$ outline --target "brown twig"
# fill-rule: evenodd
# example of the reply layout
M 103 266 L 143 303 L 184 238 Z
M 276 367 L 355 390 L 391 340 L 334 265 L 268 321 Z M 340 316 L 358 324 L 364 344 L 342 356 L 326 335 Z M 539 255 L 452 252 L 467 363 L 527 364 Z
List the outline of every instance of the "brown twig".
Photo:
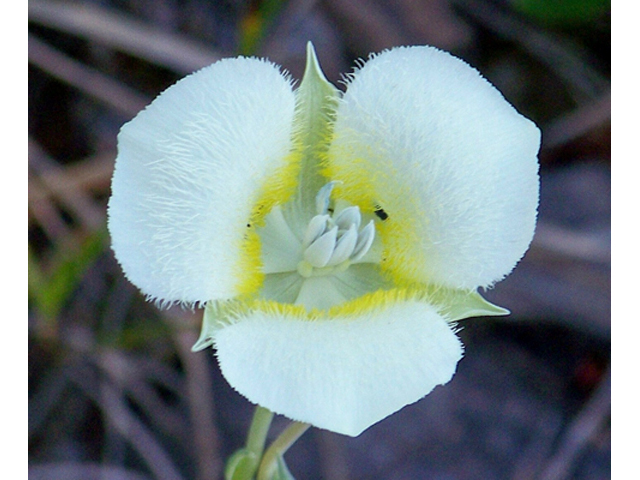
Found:
M 597 97 L 605 90 L 609 88 L 609 82 L 598 72 L 569 44 L 563 39 L 537 28 L 491 2 L 483 0 L 455 0 L 455 4 L 462 9 L 464 13 L 500 37 L 512 41 L 520 46 L 533 57 L 550 68 L 553 72 L 567 84 L 576 98 L 577 103 L 581 103 L 585 99 L 592 99 Z
M 67 170 L 63 168 L 47 155 L 35 140 L 29 139 L 29 166 L 32 173 L 37 179 L 37 183 L 31 184 L 34 188 L 29 190 L 29 203 L 42 202 L 45 196 L 52 195 L 74 214 L 81 224 L 90 231 L 94 231 L 104 225 L 105 217 L 104 209 L 98 206 L 90 196 L 67 180 Z
M 34 36 L 29 34 L 29 50 L 28 55 L 30 63 L 46 72 L 50 75 L 76 88 L 112 108 L 130 117 L 136 115 L 150 100 L 117 81 L 73 59 Z
M 96 362 L 99 368 L 106 373 L 112 384 L 124 393 L 126 393 L 147 416 L 154 418 L 154 423 L 163 431 L 175 438 L 187 438 L 184 420 L 184 416 L 173 408 L 168 407 L 153 387 L 153 383 L 173 376 L 173 371 L 155 360 L 145 362 L 144 359 L 136 359 L 115 349 L 103 349 L 96 358 Z M 178 396 L 182 396 L 182 383 L 176 385 L 169 381 L 163 381 L 163 386 Z
M 167 312 L 164 316 L 173 329 L 173 336 L 177 351 L 183 366 L 186 378 L 186 396 L 189 407 L 195 447 L 195 454 L 198 466 L 197 480 L 208 480 L 221 477 L 223 462 L 220 455 L 220 440 L 217 427 L 215 423 L 215 401 L 213 395 L 212 375 L 205 354 L 192 352 L 191 348 L 198 339 L 197 330 L 200 320 L 195 314 L 174 309 Z
M 379 5 L 363 0 L 325 0 L 323 4 L 325 8 L 333 17 L 340 30 L 346 33 L 344 40 L 348 47 L 358 55 L 365 55 L 373 51 L 377 52 L 403 43 L 403 34 L 400 29 L 382 10 Z
M 539 221 L 536 229 L 536 233 L 532 244 L 532 248 L 537 249 L 541 249 L 548 253 L 566 260 L 576 260 L 600 263 L 610 263 L 611 259 L 610 231 L 594 232 L 581 232 L 564 227 L 555 225 L 544 221 Z
M 611 121 L 611 92 L 607 91 L 592 102 L 586 104 L 558 118 L 544 128 L 543 143 L 543 148 L 550 149 L 564 145 L 586 134 Z
M 88 379 L 79 373 L 72 376 L 71 381 L 79 387 L 88 397 L 92 399 L 103 412 L 107 419 L 120 435 L 125 438 L 138 453 L 145 462 L 155 478 L 159 480 L 183 480 L 182 476 L 172 461 L 170 456 L 158 442 L 151 431 L 141 422 L 129 408 L 116 388 L 107 382 L 102 382 L 100 394 L 88 384 Z
M 123 51 L 181 74 L 187 74 L 212 63 L 221 58 L 220 54 L 193 40 L 174 33 L 169 33 L 153 26 L 134 20 L 123 15 L 85 2 L 80 4 L 55 1 L 29 0 L 29 20 L 46 26 L 102 44 L 113 49 Z
M 61 213 L 53 201 L 46 186 L 37 178 L 33 175 L 29 175 L 28 181 L 29 199 L 28 207 L 30 215 L 44 232 L 47 237 L 54 243 L 64 243 L 65 240 L 71 238 L 71 229 L 61 217 Z
M 62 462 L 58 463 L 49 463 L 37 465 L 30 465 L 28 476 L 30 480 L 84 480 L 88 479 L 111 480 L 151 480 L 148 476 L 126 469 L 113 466 L 74 462 Z
M 114 160 L 116 156 L 116 152 L 111 150 L 105 150 L 92 156 L 65 166 L 65 176 L 57 180 L 60 188 L 80 190 L 85 192 L 94 191 L 101 193 L 106 193 L 109 189 L 114 167 Z
M 596 391 L 571 423 L 562 439 L 556 454 L 552 457 L 538 478 L 542 480 L 562 480 L 569 479 L 577 459 L 583 452 L 588 443 L 593 440 L 608 419 L 611 409 L 611 370 L 609 369 Z

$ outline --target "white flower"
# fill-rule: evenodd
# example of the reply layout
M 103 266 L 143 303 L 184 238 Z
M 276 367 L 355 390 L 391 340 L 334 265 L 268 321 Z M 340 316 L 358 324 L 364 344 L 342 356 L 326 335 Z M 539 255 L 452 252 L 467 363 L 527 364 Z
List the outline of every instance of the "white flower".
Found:
M 463 61 L 429 46 L 395 48 L 372 57 L 350 77 L 343 95 L 323 77 L 311 46 L 304 79 L 295 91 L 290 78 L 269 62 L 252 58 L 225 59 L 193 74 L 168 89 L 122 129 L 109 206 L 109 225 L 115 254 L 128 278 L 159 304 L 206 305 L 202 335 L 194 350 L 214 345 L 222 371 L 229 383 L 249 400 L 296 420 L 352 436 L 450 380 L 463 353 L 453 322 L 473 315 L 499 315 L 507 312 L 483 300 L 476 289 L 489 287 L 508 274 L 526 251 L 534 232 L 538 197 L 537 154 L 541 135 L 534 124 L 516 112 L 499 92 Z

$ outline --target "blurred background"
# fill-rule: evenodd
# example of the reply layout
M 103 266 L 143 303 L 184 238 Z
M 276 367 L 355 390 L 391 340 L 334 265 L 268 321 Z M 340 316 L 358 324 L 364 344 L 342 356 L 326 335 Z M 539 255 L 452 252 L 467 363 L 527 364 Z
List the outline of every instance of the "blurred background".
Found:
M 240 54 L 266 56 L 300 78 L 307 40 L 313 41 L 327 77 L 335 83 L 353 68 L 357 59 L 396 45 L 429 44 L 448 50 L 479 69 L 521 113 L 534 120 L 543 130 L 539 226 L 530 251 L 511 276 L 486 293 L 488 299 L 513 311 L 509 317 L 468 319 L 461 323 L 466 353 L 452 382 L 352 439 L 312 428 L 285 455 L 290 468 L 298 480 L 512 479 L 517 480 L 603 479 L 611 476 L 610 419 L 610 2 L 602 0 L 255 0 L 95 0 L 75 1 L 29 0 L 29 477 L 33 479 L 220 480 L 224 459 L 243 444 L 254 407 L 231 389 L 221 376 L 211 351 L 190 353 L 199 332 L 200 313 L 177 309 L 159 311 L 125 280 L 111 252 L 106 227 L 106 208 L 119 128 L 160 92 L 184 75 L 224 57 Z M 271 438 L 288 422 L 276 416 Z

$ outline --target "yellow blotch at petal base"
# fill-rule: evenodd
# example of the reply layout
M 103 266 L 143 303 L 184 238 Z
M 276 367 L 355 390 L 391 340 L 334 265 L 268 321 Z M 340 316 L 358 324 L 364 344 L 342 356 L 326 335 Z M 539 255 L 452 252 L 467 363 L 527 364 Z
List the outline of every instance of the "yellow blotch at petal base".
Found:
M 327 156 L 324 162 L 323 174 L 336 182 L 334 197 L 339 198 L 359 207 L 363 214 L 373 214 L 377 211 L 384 211 L 385 218 L 376 217 L 376 235 L 380 238 L 383 248 L 380 266 L 383 272 L 399 287 L 407 287 L 415 283 L 429 284 L 431 280 L 423 275 L 417 267 L 425 264 L 428 260 L 420 246 L 423 240 L 416 227 L 420 223 L 423 229 L 428 221 L 418 201 L 419 196 L 412 194 L 411 185 L 401 181 L 403 176 L 395 172 L 392 161 L 383 159 L 372 162 L 361 157 L 347 163 L 342 163 L 338 169 L 331 160 L 331 156 Z M 341 153 L 335 148 L 332 153 L 337 156 Z
M 246 226 L 246 232 L 241 250 L 242 254 L 236 267 L 237 291 L 240 296 L 245 296 L 257 293 L 264 281 L 264 276 L 262 272 L 261 249 L 261 240 L 255 229 L 264 225 L 264 219 L 274 206 L 286 203 L 294 194 L 297 184 L 302 156 L 299 147 L 290 153 L 285 160 L 284 165 L 266 180 Z
M 270 315 L 275 315 L 285 318 L 307 321 L 331 321 L 336 318 L 346 319 L 358 317 L 369 312 L 385 309 L 395 304 L 410 301 L 421 301 L 425 299 L 424 292 L 417 288 L 411 289 L 394 288 L 389 290 L 378 290 L 348 301 L 325 310 L 314 309 L 308 310 L 302 305 L 287 304 L 271 301 L 255 300 L 245 304 L 244 312 L 238 312 L 239 318 L 250 311 L 260 311 Z

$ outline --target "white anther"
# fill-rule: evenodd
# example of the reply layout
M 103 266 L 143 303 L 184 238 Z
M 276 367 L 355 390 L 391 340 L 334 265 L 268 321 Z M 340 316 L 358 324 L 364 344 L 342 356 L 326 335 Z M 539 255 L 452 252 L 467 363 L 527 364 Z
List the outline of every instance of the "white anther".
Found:
M 375 235 L 375 227 L 372 219 L 359 233 L 358 238 L 350 259 L 352 263 L 353 262 L 360 260 L 370 249 L 373 243 Z
M 302 248 L 305 249 L 309 246 L 322 235 L 325 231 L 327 227 L 327 223 L 331 217 L 328 215 L 315 215 L 310 221 L 308 225 L 304 235 L 302 244 Z
M 341 236 L 337 241 L 333 252 L 326 266 L 332 266 L 340 264 L 349 258 L 353 252 L 358 239 L 358 234 L 356 224 L 351 224 L 351 227 L 345 232 Z
M 335 226 L 319 237 L 304 250 L 303 257 L 309 264 L 316 268 L 321 268 L 326 266 L 333 253 L 335 248 L 337 235 L 339 227 Z
M 358 206 L 351 206 L 344 209 L 337 214 L 334 218 L 335 223 L 341 230 L 345 230 L 349 229 L 351 225 L 355 225 L 356 230 L 360 227 L 361 219 L 360 211 Z

